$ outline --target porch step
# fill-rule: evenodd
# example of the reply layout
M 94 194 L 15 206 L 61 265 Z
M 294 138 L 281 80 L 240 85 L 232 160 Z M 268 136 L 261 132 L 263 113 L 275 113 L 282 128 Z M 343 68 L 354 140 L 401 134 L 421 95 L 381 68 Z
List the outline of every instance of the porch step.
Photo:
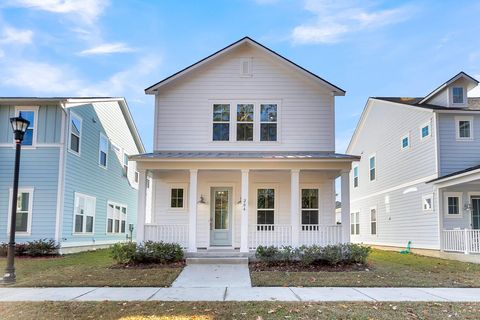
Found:
M 202 252 L 188 253 L 185 254 L 187 258 L 247 258 L 253 255 L 251 254 L 253 253 L 244 253 L 228 251 L 223 252 L 219 251 L 206 251 Z
M 249 259 L 246 257 L 191 257 L 193 258 L 188 258 L 186 259 L 186 263 L 187 265 L 198 264 L 248 264 Z

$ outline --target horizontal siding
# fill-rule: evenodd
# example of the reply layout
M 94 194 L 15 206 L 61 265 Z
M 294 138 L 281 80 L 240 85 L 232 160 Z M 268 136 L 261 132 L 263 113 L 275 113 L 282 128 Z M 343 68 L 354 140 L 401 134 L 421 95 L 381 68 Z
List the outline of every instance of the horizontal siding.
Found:
M 273 60 L 262 52 L 250 47 L 241 47 L 192 72 L 188 76 L 161 89 L 160 93 L 156 98 L 156 137 L 154 137 L 154 150 L 317 150 L 334 151 L 334 123 L 333 100 L 331 92 L 309 81 L 293 69 Z M 280 101 L 281 105 L 279 112 L 279 131 L 280 141 L 276 143 L 246 142 L 211 143 L 212 100 L 225 100 L 242 103 Z M 252 57 L 253 77 L 241 77 L 239 73 L 240 61 L 241 57 Z M 231 113 L 237 108 L 231 105 Z

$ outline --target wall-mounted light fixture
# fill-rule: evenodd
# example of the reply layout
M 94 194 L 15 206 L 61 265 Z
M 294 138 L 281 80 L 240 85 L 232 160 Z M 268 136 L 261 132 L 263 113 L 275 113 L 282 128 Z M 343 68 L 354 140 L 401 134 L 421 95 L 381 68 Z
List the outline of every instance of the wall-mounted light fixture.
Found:
M 200 204 L 205 204 L 207 203 L 205 199 L 204 195 L 200 195 L 200 198 L 198 202 Z
M 469 202 L 468 204 L 465 204 L 463 209 L 466 211 L 470 211 L 472 210 L 472 206 Z

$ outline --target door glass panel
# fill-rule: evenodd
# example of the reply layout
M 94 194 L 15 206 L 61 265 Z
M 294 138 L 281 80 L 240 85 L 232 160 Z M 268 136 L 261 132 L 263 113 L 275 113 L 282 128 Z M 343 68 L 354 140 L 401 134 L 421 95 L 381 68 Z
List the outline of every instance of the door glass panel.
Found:
M 214 207 L 215 229 L 228 229 L 228 205 L 229 207 L 228 200 L 228 191 L 224 190 L 219 191 L 214 191 Z
M 480 200 L 479 198 L 475 198 L 473 199 L 472 200 L 472 225 L 473 229 L 480 229 Z

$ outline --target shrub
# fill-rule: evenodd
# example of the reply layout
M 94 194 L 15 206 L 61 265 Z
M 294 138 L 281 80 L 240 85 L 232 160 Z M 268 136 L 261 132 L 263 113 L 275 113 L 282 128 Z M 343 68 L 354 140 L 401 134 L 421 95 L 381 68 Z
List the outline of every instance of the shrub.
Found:
M 348 260 L 345 260 L 345 254 L 341 254 L 346 252 L 344 252 L 343 248 L 344 250 L 344 245 L 340 244 L 341 245 L 328 245 L 320 250 L 320 255 L 319 260 L 323 261 L 326 264 L 334 266 L 335 265 L 339 264 L 340 262 L 347 263 L 348 263 Z
M 371 252 L 371 247 L 354 244 L 346 244 L 349 248 L 350 255 L 349 259 L 351 263 L 355 263 L 366 264 L 367 260 L 368 257 Z
M 256 253 L 255 255 L 258 260 L 265 262 L 274 262 L 279 261 L 279 248 L 272 246 L 260 246 L 258 247 L 257 248 Z
M 182 248 L 179 244 L 159 242 L 147 241 L 141 244 L 137 244 L 132 242 L 124 243 L 116 243 L 111 248 L 111 256 L 118 264 L 138 264 L 159 263 L 163 264 L 181 261 L 184 257 L 184 253 Z
M 48 256 L 54 256 L 59 254 L 60 245 L 56 243 L 53 239 L 42 239 L 21 243 L 15 243 L 15 256 L 29 256 L 33 257 Z M 8 243 L 2 243 L 0 246 L 0 256 L 6 256 L 8 249 Z

